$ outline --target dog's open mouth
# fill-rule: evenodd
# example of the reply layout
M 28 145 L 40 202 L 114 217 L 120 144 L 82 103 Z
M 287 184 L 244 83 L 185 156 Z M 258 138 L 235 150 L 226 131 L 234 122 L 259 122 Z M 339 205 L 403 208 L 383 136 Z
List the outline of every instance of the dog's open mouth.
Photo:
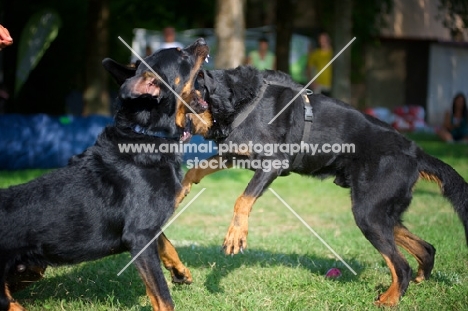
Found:
M 204 112 L 209 106 L 207 102 L 204 97 L 204 95 L 206 92 L 204 90 L 200 91 L 195 89 L 193 92 L 192 103 L 195 103 L 194 105 L 192 104 L 193 108 L 195 108 L 194 110 L 198 113 Z
M 183 133 L 180 138 L 180 142 L 186 143 L 187 142 L 190 140 L 192 136 L 191 132 L 192 128 L 192 121 L 190 117 L 186 117 L 186 121 Z
M 208 92 L 206 89 L 204 81 L 204 74 L 202 70 L 200 70 L 197 75 L 197 76 L 194 80 L 193 89 L 192 87 L 190 105 L 196 113 L 202 113 L 206 111 L 209 107 L 206 96 L 207 96 Z
M 152 97 L 158 97 L 160 92 L 160 88 L 158 84 L 157 86 L 156 80 L 153 80 L 146 83 L 146 88 L 145 92 L 141 92 L 144 94 L 148 94 Z

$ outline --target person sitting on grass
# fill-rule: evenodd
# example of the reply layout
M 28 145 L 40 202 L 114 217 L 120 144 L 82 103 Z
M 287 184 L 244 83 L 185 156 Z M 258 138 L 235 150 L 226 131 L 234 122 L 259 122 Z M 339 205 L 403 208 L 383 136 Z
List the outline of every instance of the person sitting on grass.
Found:
M 446 142 L 453 143 L 451 142 L 458 141 L 468 143 L 468 116 L 466 100 L 465 96 L 461 93 L 458 93 L 454 98 L 452 104 L 452 112 L 446 112 L 443 125 L 436 133 Z

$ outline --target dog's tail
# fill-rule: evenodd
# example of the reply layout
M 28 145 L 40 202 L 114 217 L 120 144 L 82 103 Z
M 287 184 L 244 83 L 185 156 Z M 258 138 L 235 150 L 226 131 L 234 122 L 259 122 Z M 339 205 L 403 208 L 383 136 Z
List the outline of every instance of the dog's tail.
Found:
M 417 157 L 418 161 L 418 169 L 421 178 L 430 181 L 438 183 L 443 195 L 449 200 L 457 213 L 464 226 L 467 246 L 468 244 L 468 185 L 465 181 L 452 167 L 438 159 L 427 154 L 419 148 L 418 151 Z

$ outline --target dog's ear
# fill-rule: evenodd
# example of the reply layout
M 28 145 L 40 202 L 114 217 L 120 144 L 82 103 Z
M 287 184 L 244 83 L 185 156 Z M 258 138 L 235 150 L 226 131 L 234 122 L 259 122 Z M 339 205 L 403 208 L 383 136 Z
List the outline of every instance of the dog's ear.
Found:
M 106 70 L 110 73 L 119 86 L 123 84 L 127 79 L 132 77 L 135 75 L 136 69 L 136 68 L 129 67 L 118 63 L 115 61 L 109 58 L 105 58 L 102 62 L 102 64 Z

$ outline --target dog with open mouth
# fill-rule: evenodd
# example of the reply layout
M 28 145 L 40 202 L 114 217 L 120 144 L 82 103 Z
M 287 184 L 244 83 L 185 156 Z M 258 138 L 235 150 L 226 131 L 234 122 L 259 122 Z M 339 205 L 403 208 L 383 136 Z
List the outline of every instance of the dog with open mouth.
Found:
M 147 57 L 134 68 L 121 65 L 110 59 L 105 59 L 102 63 L 119 85 L 118 108 L 113 124 L 106 127 L 97 139 L 96 143 L 82 153 L 71 158 L 67 166 L 53 171 L 27 183 L 0 190 L 0 311 L 17 311 L 25 309 L 11 297 L 11 290 L 18 290 L 41 277 L 46 267 L 75 264 L 129 251 L 133 258 L 157 235 L 174 210 L 176 194 L 181 190 L 182 170 L 182 155 L 179 151 L 170 153 L 123 151 L 121 146 L 127 144 L 153 144 L 156 150 L 161 144 L 177 144 L 190 138 L 189 129 L 191 125 L 185 117 L 188 112 L 202 112 L 187 107 L 186 103 L 198 100 L 192 90 L 196 76 L 208 54 L 209 49 L 202 38 L 186 48 L 161 50 Z M 174 305 L 160 265 L 161 260 L 170 271 L 175 282 L 191 283 L 190 273 L 181 263 L 170 247 L 159 243 L 148 247 L 134 262 L 144 282 L 153 310 L 174 310 Z
M 406 291 L 413 276 L 411 267 L 398 248 L 404 248 L 419 263 L 414 281 L 418 283 L 430 277 L 434 265 L 436 248 L 410 231 L 402 222 L 402 216 L 411 203 L 413 187 L 420 178 L 437 183 L 443 194 L 451 203 L 464 226 L 465 236 L 468 243 L 468 184 L 451 166 L 427 154 L 412 141 L 402 135 L 388 124 L 360 112 L 351 106 L 336 99 L 310 93 L 284 73 L 270 70 L 261 71 L 249 66 L 240 66 L 234 69 L 220 70 L 199 70 L 193 92 L 198 95 L 194 106 L 205 110 L 196 117 L 192 116 L 194 134 L 199 134 L 219 144 L 239 146 L 248 144 L 263 146 L 267 144 L 299 145 L 331 146 L 335 145 L 353 147 L 349 152 L 341 149 L 335 151 L 323 149 L 316 154 L 302 150 L 294 153 L 278 152 L 271 154 L 253 149 L 243 151 L 234 149 L 208 159 L 211 165 L 207 168 L 196 167 L 189 170 L 183 179 L 183 189 L 177 199 L 177 205 L 189 192 L 193 183 L 200 183 L 202 178 L 227 167 L 232 167 L 234 159 L 262 163 L 278 163 L 267 170 L 262 167 L 250 167 L 255 173 L 244 191 L 237 200 L 234 207 L 234 214 L 223 243 L 224 253 L 234 255 L 247 247 L 248 223 L 249 215 L 255 202 L 276 178 L 294 173 L 321 178 L 334 177 L 334 183 L 340 187 L 349 188 L 352 201 L 352 212 L 356 223 L 364 235 L 383 257 L 391 273 L 392 282 L 389 288 L 376 298 L 375 304 L 381 306 L 396 306 Z M 200 116 L 205 122 L 199 122 Z

